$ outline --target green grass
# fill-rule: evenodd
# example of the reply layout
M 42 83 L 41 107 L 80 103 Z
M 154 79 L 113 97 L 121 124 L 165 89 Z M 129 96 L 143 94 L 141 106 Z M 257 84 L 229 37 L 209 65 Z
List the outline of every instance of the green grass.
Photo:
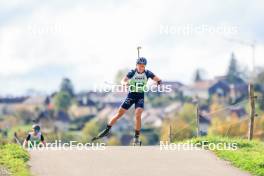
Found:
M 31 175 L 29 171 L 29 169 L 27 165 L 27 161 L 29 160 L 29 156 L 28 152 L 18 145 L 14 144 L 8 144 L 0 146 L 0 165 L 7 169 L 12 175 L 17 176 L 29 176 Z
M 236 143 L 237 145 L 237 149 L 235 150 L 216 150 L 218 149 L 211 150 L 220 158 L 231 162 L 231 164 L 245 171 L 247 171 L 254 175 L 259 176 L 264 176 L 264 143 L 259 141 L 249 141 L 244 139 L 234 138 L 218 137 L 213 136 L 209 137 L 205 137 L 195 138 L 188 141 L 194 144 L 200 144 L 205 141 L 211 143 L 217 144 L 221 143 L 232 144 Z

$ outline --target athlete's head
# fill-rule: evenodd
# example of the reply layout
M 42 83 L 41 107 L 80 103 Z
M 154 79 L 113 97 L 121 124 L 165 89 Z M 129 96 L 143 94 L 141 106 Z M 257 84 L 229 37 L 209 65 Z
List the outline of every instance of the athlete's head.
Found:
M 35 134 L 36 133 L 40 132 L 40 126 L 35 124 L 35 125 L 32 126 L 32 128 Z
M 144 72 L 146 64 L 147 64 L 147 62 L 146 58 L 142 57 L 141 57 L 137 59 L 136 66 L 138 72 Z

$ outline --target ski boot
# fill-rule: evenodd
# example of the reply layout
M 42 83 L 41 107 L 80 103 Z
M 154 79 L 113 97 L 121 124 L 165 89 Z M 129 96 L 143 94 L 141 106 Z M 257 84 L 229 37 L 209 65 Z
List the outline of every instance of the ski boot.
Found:
M 142 143 L 139 138 L 134 137 L 133 142 L 133 146 L 141 146 L 142 144 Z
M 110 130 L 111 129 L 107 128 L 106 129 L 99 133 L 96 137 L 92 138 L 91 142 L 92 141 L 93 142 L 104 137 L 109 135 L 110 131 Z

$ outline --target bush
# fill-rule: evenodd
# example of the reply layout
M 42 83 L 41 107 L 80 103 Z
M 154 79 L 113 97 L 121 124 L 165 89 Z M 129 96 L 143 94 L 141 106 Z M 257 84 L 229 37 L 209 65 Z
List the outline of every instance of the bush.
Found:
M 83 132 L 83 136 L 86 138 L 87 141 L 87 139 L 90 140 L 94 137 L 97 136 L 100 131 L 100 123 L 94 119 L 90 121 L 85 124 L 85 126 L 82 131 Z
M 7 145 L 2 145 L 0 148 L 0 165 L 3 165 L 12 175 L 17 176 L 28 176 L 30 175 L 28 167 L 26 163 L 29 159 L 29 153 L 23 149 L 23 148 L 18 145 L 12 144 L 5 144 Z
M 113 136 L 109 138 L 107 142 L 107 145 L 113 146 L 117 146 L 121 144 L 119 139 L 117 137 Z

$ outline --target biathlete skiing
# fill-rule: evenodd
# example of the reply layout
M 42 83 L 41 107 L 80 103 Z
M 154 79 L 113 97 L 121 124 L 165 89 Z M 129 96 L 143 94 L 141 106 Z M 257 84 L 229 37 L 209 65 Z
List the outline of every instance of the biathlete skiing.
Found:
M 44 137 L 41 132 L 40 126 L 36 124 L 32 126 L 32 131 L 30 132 L 29 133 L 24 141 L 23 146 L 27 148 L 28 147 L 30 148 L 38 146 L 41 142 L 44 147 L 46 144 L 44 138 Z
M 145 69 L 147 62 L 146 58 L 142 57 L 139 57 L 139 50 L 140 48 L 138 46 L 138 58 L 136 62 L 136 68 L 128 72 L 128 74 L 122 79 L 121 83 L 123 86 L 127 86 L 129 90 L 126 98 L 117 112 L 111 119 L 108 123 L 105 129 L 98 134 L 97 136 L 92 139 L 92 142 L 98 139 L 102 138 L 106 136 L 110 133 L 111 127 L 117 122 L 119 118 L 121 118 L 132 105 L 135 104 L 135 132 L 133 140 L 133 145 L 141 145 L 141 142 L 139 138 L 140 134 L 141 126 L 141 116 L 144 109 L 144 90 L 146 90 L 147 84 L 148 79 L 150 78 L 156 82 L 158 86 L 159 85 L 161 84 L 161 79 L 154 74 L 150 71 Z

